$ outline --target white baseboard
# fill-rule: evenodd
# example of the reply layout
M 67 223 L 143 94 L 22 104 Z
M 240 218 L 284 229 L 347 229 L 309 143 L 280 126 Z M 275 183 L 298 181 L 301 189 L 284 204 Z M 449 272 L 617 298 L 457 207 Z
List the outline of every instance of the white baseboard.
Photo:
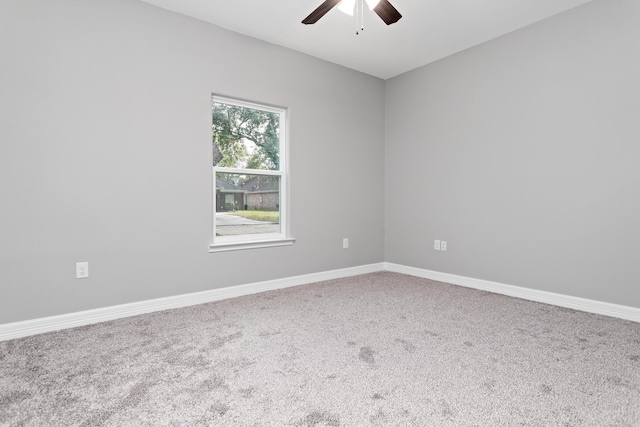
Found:
M 206 291 L 95 309 L 55 316 L 5 324 L 0 324 L 0 341 L 107 321 L 130 316 L 200 304 L 272 290 L 280 289 L 322 281 L 343 278 L 363 274 L 382 271 L 390 271 L 520 298 L 636 322 L 640 322 L 640 308 L 630 307 L 509 285 L 489 281 L 383 262 L 379 263 L 254 283 Z
M 472 278 L 411 267 L 385 262 L 383 266 L 385 270 L 448 283 L 465 287 L 477 289 L 547 304 L 613 317 L 636 322 L 640 322 L 640 308 L 626 306 L 543 291 Z
M 200 292 L 137 302 L 36 319 L 5 324 L 0 324 L 0 341 L 102 322 L 130 316 L 195 305 L 272 290 L 347 277 L 384 270 L 384 263 L 379 263 L 361 266 L 291 277 Z

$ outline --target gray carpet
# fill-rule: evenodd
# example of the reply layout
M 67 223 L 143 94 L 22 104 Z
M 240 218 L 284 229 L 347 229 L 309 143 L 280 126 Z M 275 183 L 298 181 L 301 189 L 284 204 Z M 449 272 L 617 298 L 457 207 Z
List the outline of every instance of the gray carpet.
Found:
M 425 426 L 640 426 L 640 324 L 497 295 L 385 271 L 134 317 L 13 340 L 0 343 L 0 426 L 13 426 Z

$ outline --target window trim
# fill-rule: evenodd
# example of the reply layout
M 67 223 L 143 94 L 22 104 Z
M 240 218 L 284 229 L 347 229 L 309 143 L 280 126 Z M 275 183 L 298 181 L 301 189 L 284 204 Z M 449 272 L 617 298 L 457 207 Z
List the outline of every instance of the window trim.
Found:
M 295 241 L 290 232 L 289 212 L 289 184 L 288 137 L 289 109 L 281 107 L 229 98 L 211 93 L 211 103 L 217 102 L 240 107 L 270 112 L 278 114 L 280 122 L 279 155 L 278 170 L 261 170 L 212 166 L 212 188 L 213 208 L 212 223 L 213 227 L 212 240 L 209 246 L 209 252 L 216 252 L 292 245 Z M 216 214 L 218 209 L 216 199 L 216 177 L 218 172 L 231 173 L 278 176 L 280 181 L 279 200 L 279 210 L 280 232 L 276 233 L 248 234 L 229 236 L 216 236 Z

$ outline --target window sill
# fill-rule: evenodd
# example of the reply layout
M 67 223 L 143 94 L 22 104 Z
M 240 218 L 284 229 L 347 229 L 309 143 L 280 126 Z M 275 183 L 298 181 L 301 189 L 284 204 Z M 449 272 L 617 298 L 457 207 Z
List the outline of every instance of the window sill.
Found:
M 262 240 L 242 241 L 215 243 L 210 244 L 209 249 L 209 253 L 219 252 L 240 250 L 262 248 L 268 247 L 287 246 L 291 245 L 295 242 L 295 238 L 278 238 L 276 239 Z

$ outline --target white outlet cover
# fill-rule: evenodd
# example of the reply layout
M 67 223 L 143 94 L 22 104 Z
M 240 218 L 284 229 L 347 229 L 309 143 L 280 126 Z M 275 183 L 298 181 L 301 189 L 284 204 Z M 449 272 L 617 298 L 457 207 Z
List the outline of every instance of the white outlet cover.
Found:
M 440 244 L 440 250 L 445 251 L 447 250 L 447 241 L 441 241 Z
M 434 240 L 434 250 L 441 250 L 441 244 L 440 240 Z
M 87 278 L 89 274 L 88 269 L 88 262 L 79 262 L 77 263 L 76 264 L 76 278 L 80 279 L 81 278 Z

